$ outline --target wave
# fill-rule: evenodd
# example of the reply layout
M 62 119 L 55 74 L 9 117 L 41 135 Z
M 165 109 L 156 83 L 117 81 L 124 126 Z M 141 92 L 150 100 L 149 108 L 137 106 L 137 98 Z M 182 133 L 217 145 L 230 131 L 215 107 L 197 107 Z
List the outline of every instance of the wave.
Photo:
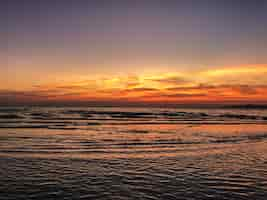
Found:
M 64 129 L 84 128 L 84 126 L 109 125 L 136 125 L 179 124 L 193 124 L 191 125 L 208 124 L 213 125 L 220 124 L 263 124 L 267 123 L 267 116 L 256 113 L 254 114 L 247 113 L 229 112 L 229 110 L 224 110 L 221 114 L 221 112 L 216 113 L 209 111 L 206 112 L 192 111 L 156 110 L 144 111 L 126 111 L 92 110 L 84 108 L 85 109 L 70 109 L 66 108 L 62 109 L 35 108 L 21 109 L 0 109 L 0 128 L 43 128 L 58 129 L 58 127 L 64 125 Z

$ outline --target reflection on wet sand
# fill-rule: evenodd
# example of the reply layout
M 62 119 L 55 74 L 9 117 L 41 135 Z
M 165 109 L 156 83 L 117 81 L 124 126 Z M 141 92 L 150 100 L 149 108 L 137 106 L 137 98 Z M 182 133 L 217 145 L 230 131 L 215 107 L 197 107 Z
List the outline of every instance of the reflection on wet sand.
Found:
M 40 120 L 33 123 L 32 115 L 33 111 L 14 113 L 23 116 L 22 122 L 15 124 L 9 123 L 11 119 L 5 119 L 8 123 L 4 123 L 0 133 L 0 186 L 1 196 L 7 199 L 128 199 L 255 199 L 264 199 L 267 194 L 267 126 L 260 117 L 252 119 L 214 119 L 209 116 L 222 116 L 220 112 L 211 111 L 200 115 L 200 111 L 193 112 L 155 111 L 151 112 L 143 111 L 134 111 L 125 113 L 121 111 L 84 111 L 81 115 L 87 115 L 91 118 L 99 118 L 101 114 L 101 120 L 76 120 L 80 113 L 65 111 L 73 120 L 53 120 L 45 114 L 50 120 Z M 190 116 L 196 120 L 203 117 L 203 123 L 194 124 L 185 120 Z M 63 112 L 61 108 L 52 112 L 58 118 Z M 175 120 L 182 123 L 168 123 L 168 120 Z M 210 120 L 217 120 L 218 123 L 210 124 Z M 142 124 L 134 123 L 137 117 Z M 257 116 L 263 116 L 267 113 L 261 112 Z M 39 109 L 38 116 L 43 114 Z M 118 115 L 123 116 L 121 121 Z M 146 119 L 140 120 L 140 116 Z M 224 123 L 230 121 L 235 123 Z

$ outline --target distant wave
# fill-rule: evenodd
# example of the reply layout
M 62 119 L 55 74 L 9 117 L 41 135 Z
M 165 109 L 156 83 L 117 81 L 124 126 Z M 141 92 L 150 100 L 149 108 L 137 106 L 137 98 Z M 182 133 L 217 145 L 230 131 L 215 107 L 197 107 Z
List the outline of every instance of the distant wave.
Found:
M 126 111 L 118 108 L 117 110 L 82 108 L 83 109 L 65 108 L 56 108 L 52 109 L 42 108 L 10 108 L 6 109 L 0 109 L 0 127 L 1 129 L 5 128 L 28 129 L 34 128 L 68 130 L 81 129 L 89 126 L 108 125 L 134 125 L 173 124 L 242 124 L 267 124 L 267 113 L 258 114 L 258 113 L 245 112 L 241 113 L 234 110 L 225 109 L 221 112 L 215 113 L 209 110 L 201 112 L 197 110 L 185 111 L 169 109 L 153 110 L 147 110 L 137 111 L 133 109 L 133 111 Z
M 267 105 L 261 105 L 248 104 L 244 105 L 232 105 L 224 106 L 223 108 L 238 109 L 267 109 Z

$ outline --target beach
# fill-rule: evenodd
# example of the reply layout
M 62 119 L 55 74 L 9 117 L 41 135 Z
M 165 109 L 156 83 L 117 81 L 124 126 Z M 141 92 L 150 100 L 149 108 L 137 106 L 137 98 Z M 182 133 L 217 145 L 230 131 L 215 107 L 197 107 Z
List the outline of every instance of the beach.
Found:
M 168 199 L 265 199 L 267 192 L 267 131 L 266 110 L 206 109 L 112 108 L 62 108 L 22 107 L 24 108 L 1 109 L 0 120 L 0 183 L 1 199 Z

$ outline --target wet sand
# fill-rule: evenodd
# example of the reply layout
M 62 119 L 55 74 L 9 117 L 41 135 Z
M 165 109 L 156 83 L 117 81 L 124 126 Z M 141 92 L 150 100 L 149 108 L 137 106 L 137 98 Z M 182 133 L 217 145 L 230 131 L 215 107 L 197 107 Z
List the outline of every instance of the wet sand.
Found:
M 205 110 L 196 110 L 136 109 L 128 110 L 115 108 L 111 109 L 67 108 L 24 108 L 20 110 L 1 111 L 0 116 L 9 115 L 7 118 L 0 117 L 0 199 L 165 199 L 248 199 L 265 199 L 267 192 L 267 125 L 264 119 L 267 115 L 265 111 Z

